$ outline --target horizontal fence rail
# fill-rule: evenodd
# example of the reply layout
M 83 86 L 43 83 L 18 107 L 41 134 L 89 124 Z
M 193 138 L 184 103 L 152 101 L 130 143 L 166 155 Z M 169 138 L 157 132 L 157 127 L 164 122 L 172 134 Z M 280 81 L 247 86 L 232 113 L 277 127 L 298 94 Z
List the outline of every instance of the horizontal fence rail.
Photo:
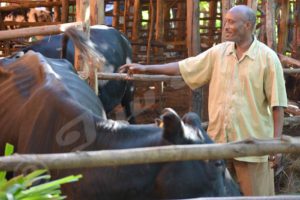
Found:
M 20 38 L 33 36 L 40 35 L 49 35 L 58 34 L 65 31 L 68 28 L 72 26 L 74 26 L 80 29 L 84 28 L 83 27 L 83 23 L 81 22 L 76 22 L 72 23 L 68 23 L 56 25 L 40 26 L 37 27 L 23 28 L 11 30 L 8 30 L 0 31 L 0 40 L 7 40 L 16 38 Z
M 123 73 L 108 73 L 98 72 L 97 75 L 98 79 L 103 80 L 118 80 L 137 81 L 161 81 L 170 82 L 175 81 L 182 82 L 184 81 L 182 77 L 180 76 L 157 75 L 137 74 L 127 75 L 129 74 Z M 283 69 L 284 73 L 300 73 L 300 69 L 287 69 L 285 68 Z M 82 71 L 78 71 L 78 74 L 82 80 L 83 78 L 84 80 L 88 78 L 88 74 Z
M 300 138 L 285 136 L 284 135 L 282 140 L 263 140 L 251 139 L 235 143 L 219 144 L 186 145 L 176 145 L 156 147 L 137 148 L 116 150 L 108 150 L 94 151 L 48 154 L 31 155 L 27 154 L 19 155 L 20 154 L 4 157 L 0 157 L 0 170 L 5 170 L 9 171 L 14 170 L 21 164 L 25 166 L 27 165 L 31 166 L 35 164 L 50 169 L 90 168 L 95 167 L 113 166 L 137 164 L 142 164 L 162 162 L 182 161 L 193 160 L 205 160 L 224 159 L 247 156 L 257 156 L 268 155 L 278 153 L 300 153 Z
M 126 73 L 106 73 L 98 72 L 97 75 L 98 79 L 109 80 L 121 80 L 140 81 L 183 81 L 182 77 L 181 76 L 177 76 L 159 75 L 155 75 L 137 74 L 129 75 Z M 83 79 L 87 79 L 88 76 L 89 75 L 82 71 L 78 71 L 78 75 Z

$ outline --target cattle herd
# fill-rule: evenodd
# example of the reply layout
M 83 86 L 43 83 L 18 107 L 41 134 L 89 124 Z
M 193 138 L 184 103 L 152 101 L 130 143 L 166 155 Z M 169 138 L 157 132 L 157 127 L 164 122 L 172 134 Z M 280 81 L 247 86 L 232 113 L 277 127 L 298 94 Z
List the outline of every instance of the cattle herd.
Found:
M 122 149 L 181 144 L 202 144 L 213 143 L 201 126 L 200 118 L 194 113 L 188 113 L 181 119 L 173 109 L 164 109 L 160 117 L 163 125 L 159 126 L 155 124 L 131 124 L 127 122 L 107 119 L 106 114 L 112 110 L 120 102 L 124 107 L 129 120 L 133 123 L 130 104 L 133 100 L 133 90 L 131 82 L 113 81 L 99 82 L 99 97 L 94 93 L 85 81 L 81 80 L 73 67 L 74 51 L 74 43 L 68 40 L 65 60 L 60 58 L 62 35 L 48 37 L 37 43 L 12 56 L 0 60 L 0 131 L 0 149 L 3 153 L 4 144 L 8 142 L 14 145 L 17 153 L 58 153 L 74 151 L 91 151 L 109 149 Z M 223 160 L 199 161 L 201 160 L 163 163 L 81 169 L 63 170 L 51 170 L 52 177 L 57 178 L 71 174 L 82 174 L 83 178 L 79 182 L 63 185 L 63 192 L 71 199 L 171 199 L 220 196 L 240 196 L 241 194 L 238 187 L 229 174 Z M 131 61 L 131 47 L 129 41 L 117 30 L 104 26 L 92 26 L 90 38 L 98 54 L 105 58 L 104 72 L 117 72 L 119 66 Z

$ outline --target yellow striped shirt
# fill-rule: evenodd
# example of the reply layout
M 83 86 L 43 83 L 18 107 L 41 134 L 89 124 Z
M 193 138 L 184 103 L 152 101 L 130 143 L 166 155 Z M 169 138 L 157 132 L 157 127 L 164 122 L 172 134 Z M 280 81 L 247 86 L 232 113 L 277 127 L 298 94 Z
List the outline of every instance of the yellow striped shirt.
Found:
M 259 41 L 255 38 L 250 47 L 238 61 L 233 41 L 219 44 L 196 56 L 188 58 L 179 62 L 179 68 L 184 81 L 193 89 L 200 87 L 209 82 L 209 101 L 208 105 L 209 119 L 208 133 L 213 140 L 218 143 L 230 142 L 243 140 L 248 138 L 269 139 L 274 137 L 274 133 L 272 111 L 272 107 L 277 106 L 287 107 L 287 98 L 282 67 L 280 62 L 275 52 L 267 46 Z M 251 157 L 235 158 L 238 160 L 250 162 L 267 162 L 267 156 L 255 157 Z

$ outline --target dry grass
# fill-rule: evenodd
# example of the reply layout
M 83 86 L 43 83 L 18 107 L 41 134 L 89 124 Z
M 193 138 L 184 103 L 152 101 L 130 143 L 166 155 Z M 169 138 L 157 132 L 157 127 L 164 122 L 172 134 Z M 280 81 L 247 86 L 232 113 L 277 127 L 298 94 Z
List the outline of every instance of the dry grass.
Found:
M 275 179 L 276 193 L 279 194 L 291 194 L 300 193 L 300 156 L 297 154 L 287 154 L 282 156 L 282 166 L 278 171 L 276 174 Z

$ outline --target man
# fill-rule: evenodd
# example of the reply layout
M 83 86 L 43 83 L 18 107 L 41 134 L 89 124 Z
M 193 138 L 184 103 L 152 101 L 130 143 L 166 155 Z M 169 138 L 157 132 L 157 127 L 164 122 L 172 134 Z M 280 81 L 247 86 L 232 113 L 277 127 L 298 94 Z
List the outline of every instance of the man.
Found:
M 249 138 L 265 139 L 280 138 L 281 136 L 283 124 L 283 107 L 287 107 L 287 100 L 282 68 L 279 60 L 275 52 L 259 41 L 253 35 L 255 28 L 256 16 L 252 9 L 243 5 L 239 5 L 230 9 L 226 15 L 225 20 L 224 31 L 226 42 L 219 44 L 196 56 L 185 59 L 181 61 L 160 65 L 147 65 L 131 64 L 125 65 L 120 68 L 120 72 L 175 75 L 181 75 L 186 83 L 192 89 L 197 88 L 209 82 L 209 126 L 207 131 L 214 141 L 220 143 L 237 141 Z M 274 174 L 271 165 L 268 161 L 268 156 L 252 156 L 232 159 L 229 163 L 233 166 L 232 169 L 235 174 L 244 195 L 274 195 Z

